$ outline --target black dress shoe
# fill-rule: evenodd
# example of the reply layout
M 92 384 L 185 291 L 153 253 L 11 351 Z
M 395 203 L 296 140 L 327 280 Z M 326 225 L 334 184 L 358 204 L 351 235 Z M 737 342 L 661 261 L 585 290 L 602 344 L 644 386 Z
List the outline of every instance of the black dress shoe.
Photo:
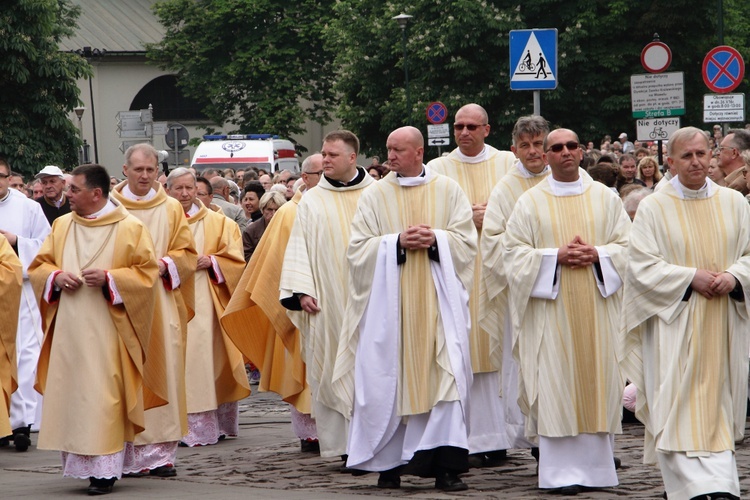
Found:
M 559 493 L 560 494 L 566 496 L 574 496 L 578 494 L 582 491 L 580 486 L 578 485 L 572 485 L 560 488 Z
M 30 433 L 30 426 L 27 426 L 19 428 L 13 430 L 13 435 L 12 437 L 16 451 L 23 452 L 27 451 L 31 444 Z
M 318 440 L 310 440 L 300 439 L 300 448 L 301 452 L 308 453 L 320 453 L 320 448 Z
M 149 475 L 152 476 L 160 477 L 164 478 L 169 477 L 173 477 L 177 475 L 176 469 L 173 466 L 168 464 L 168 465 L 158 467 L 149 471 Z
M 381 472 L 377 484 L 377 488 L 388 489 L 399 489 L 401 485 L 401 481 L 400 476 L 389 471 L 384 471 L 386 472 Z
M 468 485 L 461 480 L 456 473 L 450 472 L 444 472 L 438 474 L 435 481 L 435 488 L 447 492 L 453 492 L 468 490 Z
M 107 494 L 112 492 L 113 488 L 116 478 L 101 479 L 90 477 L 90 484 L 87 490 L 87 494 L 91 496 L 98 495 L 102 495 Z
M 618 457 L 614 457 L 614 465 L 616 470 L 621 468 L 621 459 Z
M 507 450 L 495 450 L 497 451 L 486 452 L 485 454 L 484 467 L 496 467 L 502 465 L 506 462 L 507 458 Z

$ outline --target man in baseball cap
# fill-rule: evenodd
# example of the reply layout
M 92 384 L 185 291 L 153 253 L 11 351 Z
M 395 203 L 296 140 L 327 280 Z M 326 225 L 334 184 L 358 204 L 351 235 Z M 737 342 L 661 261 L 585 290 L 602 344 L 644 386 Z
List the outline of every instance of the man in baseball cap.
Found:
M 65 178 L 61 169 L 57 166 L 47 165 L 34 177 L 40 180 L 43 187 L 43 196 L 37 200 L 40 204 L 49 223 L 51 225 L 56 218 L 60 216 L 71 212 L 69 202 L 65 194 Z
M 622 145 L 622 153 L 624 154 L 629 153 L 633 153 L 635 148 L 633 143 L 628 140 L 628 135 L 624 132 L 619 135 L 618 139 Z

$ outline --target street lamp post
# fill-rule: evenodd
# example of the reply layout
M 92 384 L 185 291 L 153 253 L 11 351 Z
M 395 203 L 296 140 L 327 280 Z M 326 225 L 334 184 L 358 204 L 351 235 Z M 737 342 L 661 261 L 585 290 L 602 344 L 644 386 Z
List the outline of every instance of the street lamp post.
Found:
M 85 107 L 81 106 L 73 108 L 78 120 L 78 125 L 81 141 L 82 139 L 82 144 L 79 150 L 79 164 L 85 164 L 90 163 L 89 158 L 89 146 L 83 136 L 82 117 L 85 111 Z
M 97 135 L 95 113 L 95 109 L 93 93 L 93 87 L 92 82 L 93 76 L 88 77 L 89 87 L 91 110 L 92 120 L 93 142 L 95 163 L 98 163 L 98 150 Z M 76 50 L 75 52 L 85 58 L 90 62 L 95 58 L 99 59 L 106 54 L 106 49 L 93 48 L 89 46 L 86 46 L 81 49 Z
M 409 21 L 413 16 L 403 13 L 391 18 L 397 21 L 402 33 L 403 62 L 405 78 L 405 92 L 406 102 L 407 120 L 409 120 L 411 109 L 410 94 L 408 74 L 407 53 L 407 40 L 406 29 Z

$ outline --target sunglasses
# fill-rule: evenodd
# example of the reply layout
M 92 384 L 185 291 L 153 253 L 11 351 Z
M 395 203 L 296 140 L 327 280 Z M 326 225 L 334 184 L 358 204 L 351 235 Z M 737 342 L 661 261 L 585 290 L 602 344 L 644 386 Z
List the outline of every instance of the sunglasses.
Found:
M 483 127 L 487 125 L 486 124 L 482 125 L 472 124 L 463 124 L 458 123 L 454 124 L 454 130 L 459 131 L 463 131 L 464 127 L 470 131 L 476 131 L 479 127 Z
M 570 152 L 577 150 L 579 147 L 579 143 L 574 141 L 568 141 L 570 142 L 555 144 L 550 146 L 547 151 L 551 151 L 555 153 L 560 153 L 565 146 Z

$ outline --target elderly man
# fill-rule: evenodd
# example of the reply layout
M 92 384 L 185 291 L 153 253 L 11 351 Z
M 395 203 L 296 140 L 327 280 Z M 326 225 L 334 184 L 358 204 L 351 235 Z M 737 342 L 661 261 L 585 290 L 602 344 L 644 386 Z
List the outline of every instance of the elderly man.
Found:
M 11 400 L 10 419 L 13 431 L 12 436 L 16 450 L 25 452 L 30 444 L 30 429 L 32 425 L 38 431 L 41 419 L 41 408 L 42 398 L 34 389 L 36 369 L 43 337 L 40 313 L 34 292 L 28 278 L 27 270 L 50 231 L 50 226 L 39 203 L 29 199 L 25 195 L 10 187 L 10 168 L 6 161 L 0 161 L 0 231 L 22 263 L 24 278 L 22 300 L 18 311 L 17 334 L 15 339 L 18 389 L 14 392 Z M 8 444 L 9 438 L 2 438 L 0 444 Z
M 55 166 L 45 166 L 34 178 L 40 180 L 43 190 L 43 196 L 35 200 L 40 204 L 47 219 L 50 225 L 57 217 L 71 212 L 71 208 L 65 193 L 66 185 L 65 176 L 59 167 Z
M 725 175 L 725 180 L 726 186 L 741 192 L 743 195 L 747 195 L 749 192 L 743 176 L 743 168 L 747 168 L 741 152 L 750 150 L 750 131 L 743 129 L 731 129 L 722 140 L 719 149 L 719 167 Z
M 512 448 L 532 448 L 532 453 L 538 457 L 536 444 L 524 438 L 525 421 L 518 404 L 518 366 L 513 357 L 513 341 L 514 337 L 508 305 L 508 280 L 502 249 L 502 241 L 507 222 L 519 197 L 546 178 L 550 172 L 543 146 L 549 127 L 547 121 L 540 116 L 524 116 L 517 121 L 512 132 L 513 144 L 511 148 L 518 160 L 510 172 L 499 181 L 492 191 L 487 204 L 480 246 L 483 268 L 482 279 L 486 287 L 488 306 L 478 320 L 490 333 L 489 351 L 491 357 L 502 359 L 502 389 L 506 428 Z
M 170 173 L 167 180 L 167 190 L 170 196 L 178 200 L 182 206 L 194 238 L 198 255 L 195 282 L 195 315 L 188 325 L 186 356 L 186 381 L 188 424 L 188 433 L 181 441 L 188 446 L 217 444 L 221 436 L 238 436 L 239 401 L 251 394 L 241 353 L 228 338 L 219 324 L 219 320 L 235 289 L 245 266 L 242 256 L 241 241 L 237 226 L 227 218 L 206 208 L 196 197 L 197 186 L 195 176 L 185 168 L 177 168 Z
M 302 162 L 301 171 L 301 175 L 304 185 L 304 190 L 310 190 L 318 184 L 323 175 L 323 157 L 320 153 L 316 153 L 309 156 Z
M 635 145 L 630 141 L 629 142 L 627 133 L 623 132 L 617 137 L 621 146 L 622 154 L 633 153 L 635 149 Z
M 409 473 L 435 478 L 435 488 L 450 492 L 468 489 L 457 475 L 468 470 L 468 401 L 472 375 L 468 333 L 469 321 L 468 294 L 473 279 L 477 237 L 470 202 L 457 183 L 423 166 L 424 139 L 415 127 L 402 127 L 391 133 L 387 141 L 390 174 L 362 194 L 352 226 L 352 236 L 347 255 L 350 265 L 350 296 L 334 376 L 336 392 L 353 407 L 347 466 L 381 473 L 377 485 L 382 488 L 400 488 L 400 474 Z
M 304 193 L 318 183 L 322 169 L 322 154 L 313 154 L 302 162 L 303 177 L 306 181 L 305 187 L 297 191 L 291 201 L 281 206 L 271 220 L 248 264 L 238 286 L 220 320 L 228 334 L 242 352 L 260 371 L 260 390 L 276 392 L 291 405 L 292 429 L 300 440 L 302 451 L 319 451 L 315 422 L 311 417 L 310 389 L 305 376 L 306 368 L 301 356 L 300 336 L 278 299 L 278 291 L 283 259 L 297 211 L 297 207 Z M 305 175 L 311 171 L 319 171 L 318 175 Z
M 474 269 L 473 289 L 470 294 L 470 304 L 472 324 L 470 342 L 474 375 L 470 400 L 472 406 L 469 438 L 470 464 L 474 466 L 495 466 L 502 462 L 510 445 L 504 423 L 505 418 L 499 390 L 501 362 L 499 358 L 492 359 L 490 352 L 490 332 L 499 330 L 501 326 L 490 322 L 483 325 L 479 323 L 480 312 L 488 308 L 486 288 L 481 277 L 482 268 L 481 256 L 477 253 Z M 437 173 L 446 175 L 458 183 L 472 204 L 474 225 L 478 229 L 480 241 L 485 212 L 491 189 L 511 169 L 515 159 L 513 153 L 506 151 L 499 151 L 484 142 L 490 131 L 487 112 L 478 104 L 467 104 L 458 110 L 455 117 L 454 136 L 458 147 L 446 157 L 435 158 L 426 166 Z
M 273 184 L 271 176 L 267 174 L 263 174 L 258 179 L 261 184 L 265 190 L 266 191 L 270 190 L 270 189 Z
M 215 176 L 209 180 L 212 186 L 213 194 L 212 203 L 220 207 L 223 211 L 224 215 L 238 224 L 240 232 L 243 232 L 248 222 L 241 207 L 228 201 L 230 198 L 230 185 L 227 180 L 219 176 Z
M 663 189 L 641 201 L 633 226 L 625 287 L 623 328 L 625 349 L 623 372 L 637 387 L 636 414 L 646 427 L 644 462 L 659 463 L 667 496 L 671 500 L 705 498 L 739 499 L 740 489 L 734 451 L 736 442 L 743 439 L 746 415 L 750 318 L 750 209 L 743 196 L 706 178 L 711 154 L 706 136 L 697 128 L 685 127 L 672 134 L 668 146 L 668 161 L 677 174 Z M 665 224 L 665 219 L 684 223 Z
M 539 442 L 539 488 L 559 490 L 562 494 L 577 494 L 581 487 L 610 487 L 618 484 L 613 457 L 613 434 L 620 431 L 621 392 L 624 384 L 617 365 L 615 333 L 620 321 L 620 290 L 625 269 L 627 241 L 630 222 L 617 195 L 604 185 L 581 175 L 579 168 L 582 153 L 577 135 L 572 130 L 558 129 L 548 133 L 544 144 L 551 175 L 519 198 L 508 221 L 502 242 L 508 271 L 509 302 L 521 378 L 519 403 L 526 416 L 526 437 Z
M 90 479 L 89 495 L 108 494 L 123 472 L 124 448 L 144 426 L 144 359 L 152 336 L 151 325 L 155 309 L 158 268 L 151 239 L 144 225 L 118 204 L 109 199 L 109 174 L 100 165 L 83 165 L 74 170 L 69 200 L 73 213 L 60 218 L 28 270 L 42 311 L 45 336 L 38 368 L 38 389 L 45 394 L 44 418 L 47 423 L 40 430 L 39 449 L 62 450 L 63 476 Z
M 323 142 L 322 152 L 324 175 L 316 187 L 305 194 L 298 206 L 293 229 L 286 248 L 280 282 L 280 297 L 282 305 L 293 312 L 289 313 L 292 321 L 299 330 L 302 338 L 302 351 L 307 367 L 307 379 L 312 392 L 312 415 L 316 420 L 322 457 L 344 456 L 346 452 L 349 408 L 332 390 L 332 378 L 346 304 L 349 298 L 348 287 L 348 264 L 346 260 L 346 249 L 349 243 L 351 222 L 360 196 L 365 188 L 375 182 L 363 168 L 358 168 L 356 161 L 359 150 L 359 139 L 346 129 L 327 134 Z
M 154 242 L 161 280 L 157 287 L 161 321 L 153 327 L 162 331 L 165 342 L 162 348 L 167 370 L 164 374 L 168 391 L 168 405 L 148 410 L 145 415 L 145 430 L 126 451 L 125 471 L 129 474 L 145 473 L 162 477 L 174 476 L 176 472 L 174 466 L 178 443 L 187 432 L 187 419 L 184 366 L 187 324 L 194 314 L 194 278 L 197 257 L 192 235 L 180 203 L 167 195 L 156 179 L 158 174 L 158 153 L 150 144 L 140 143 L 126 150 L 123 170 L 126 180 L 116 186 L 112 194 L 128 211 L 145 224 Z

